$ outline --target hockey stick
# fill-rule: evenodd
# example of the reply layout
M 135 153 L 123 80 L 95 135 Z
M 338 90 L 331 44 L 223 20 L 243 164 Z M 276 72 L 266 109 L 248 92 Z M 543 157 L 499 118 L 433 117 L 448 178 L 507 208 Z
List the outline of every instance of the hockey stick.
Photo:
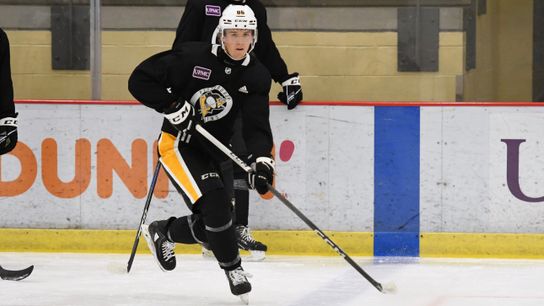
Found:
M 10 135 L 16 131 L 16 129 L 15 129 L 11 131 L 5 135 L 0 139 L 0 144 L 4 142 L 4 140 L 8 138 Z
M 29 276 L 32 272 L 34 268 L 34 266 L 33 265 L 21 270 L 9 270 L 5 269 L 0 266 L 0 278 L 4 280 L 8 280 L 17 281 L 24 279 Z
M 141 225 L 145 222 L 151 201 L 154 190 L 161 166 L 160 160 L 158 161 L 155 169 L 148 193 L 145 205 L 143 211 L 140 223 L 138 227 L 135 239 L 130 256 L 126 270 L 128 274 L 131 269 L 135 256 L 141 234 Z
M 279 192 L 272 186 L 268 184 L 268 188 L 272 193 L 275 196 L 301 219 L 321 238 L 356 270 L 379 291 L 383 293 L 393 293 L 396 289 L 395 285 L 392 283 L 385 284 L 383 285 L 375 280 L 367 273 L 347 254 L 322 231 L 310 220 Z M 197 124 L 196 129 L 200 134 L 213 144 L 231 159 L 246 172 L 250 174 L 254 170 L 249 166 L 229 149 L 203 128 L 201 125 Z

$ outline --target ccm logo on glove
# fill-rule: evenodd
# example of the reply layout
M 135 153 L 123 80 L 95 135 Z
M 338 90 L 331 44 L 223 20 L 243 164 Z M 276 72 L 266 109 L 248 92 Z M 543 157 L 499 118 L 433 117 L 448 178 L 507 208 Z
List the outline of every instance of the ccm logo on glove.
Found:
M 194 127 L 194 121 L 196 121 L 195 109 L 194 109 L 193 105 L 186 101 L 181 102 L 179 101 L 174 103 L 174 105 L 164 111 L 164 115 L 167 120 L 181 133 L 180 141 L 187 143 L 189 143 Z

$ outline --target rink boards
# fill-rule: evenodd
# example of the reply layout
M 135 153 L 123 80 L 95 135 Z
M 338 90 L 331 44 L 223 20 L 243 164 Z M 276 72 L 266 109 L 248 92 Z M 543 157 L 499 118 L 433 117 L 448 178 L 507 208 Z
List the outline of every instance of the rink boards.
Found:
M 544 136 L 541 131 L 544 121 L 544 108 L 536 106 L 450 105 L 422 106 L 418 105 L 358 106 L 330 103 L 326 105 L 306 105 L 290 111 L 279 105 L 271 106 L 271 120 L 276 147 L 277 187 L 309 218 L 323 230 L 331 231 L 347 248 L 361 255 L 435 256 L 544 257 L 544 240 L 541 235 L 544 231 L 544 190 L 541 179 L 544 174 Z M 48 103 L 19 103 L 20 143 L 14 153 L 2 157 L 0 190 L 2 197 L 0 220 L 3 228 L 50 228 L 51 238 L 64 235 L 60 229 L 83 229 L 82 237 L 93 237 L 107 233 L 130 241 L 133 231 L 99 231 L 94 230 L 133 230 L 138 224 L 153 168 L 154 142 L 161 124 L 161 116 L 139 105 L 83 103 L 68 104 Z M 308 227 L 277 200 L 263 200 L 252 194 L 250 226 L 279 249 L 283 240 L 300 240 L 309 253 L 323 242 L 307 239 L 314 234 L 306 231 Z M 149 220 L 188 213 L 172 186 L 162 177 L 148 216 Z M 36 231 L 27 230 L 10 235 L 32 236 Z

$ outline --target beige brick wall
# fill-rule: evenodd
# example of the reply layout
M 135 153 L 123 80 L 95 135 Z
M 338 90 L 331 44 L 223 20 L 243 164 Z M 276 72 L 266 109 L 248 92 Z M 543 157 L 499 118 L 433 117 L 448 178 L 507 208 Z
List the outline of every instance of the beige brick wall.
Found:
M 14 91 L 16 99 L 88 99 L 90 96 L 90 79 L 88 71 L 53 71 L 51 63 L 51 35 L 49 31 L 6 31 L 10 40 L 11 62 L 12 75 L 14 86 Z
M 444 32 L 440 34 L 439 73 L 409 73 L 397 71 L 397 34 L 393 32 L 370 33 L 368 32 L 354 33 L 306 32 L 274 32 L 274 38 L 291 71 L 301 72 L 306 100 L 319 101 L 455 101 L 456 75 L 462 74 L 463 45 L 463 35 L 458 32 Z M 273 92 L 279 91 L 280 87 L 276 83 Z
M 487 13 L 477 17 L 476 68 L 466 73 L 464 78 L 465 100 L 470 101 L 532 101 L 533 43 L 533 0 L 519 0 L 515 1 L 503 0 L 488 1 Z
M 305 100 L 316 101 L 455 101 L 456 76 L 463 74 L 463 35 L 459 32 L 441 32 L 440 37 L 440 54 L 439 71 L 435 73 L 407 73 L 397 72 L 397 37 L 395 32 L 360 32 L 356 33 L 334 32 L 276 32 L 273 37 L 291 71 L 298 71 L 301 75 L 304 88 Z M 55 71 L 51 69 L 51 37 L 48 31 L 8 31 L 12 47 L 12 67 L 17 99 L 89 99 L 91 90 L 89 71 Z M 169 48 L 174 37 L 174 33 L 170 31 L 105 31 L 102 37 L 103 44 L 102 67 L 102 99 L 123 100 L 132 100 L 127 90 L 128 75 L 139 62 L 151 55 Z M 274 100 L 280 88 L 276 83 L 270 96 Z
M 148 57 L 156 53 L 170 49 L 176 33 L 169 31 L 152 32 L 138 31 L 119 31 L 117 32 L 104 32 L 102 38 L 103 42 L 102 79 L 102 98 L 116 100 L 132 100 L 133 98 L 128 91 L 127 87 L 128 77 L 135 67 L 142 61 Z

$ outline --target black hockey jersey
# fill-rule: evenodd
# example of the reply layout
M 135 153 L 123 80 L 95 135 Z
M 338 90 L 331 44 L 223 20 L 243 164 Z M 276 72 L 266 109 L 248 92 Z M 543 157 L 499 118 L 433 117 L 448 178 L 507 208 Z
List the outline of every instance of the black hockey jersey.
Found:
M 176 31 L 176 37 L 172 49 L 178 49 L 183 42 L 192 41 L 199 41 L 210 42 L 213 34 L 219 22 L 219 18 L 226 7 L 230 4 L 240 4 L 240 2 L 229 0 L 188 0 L 183 14 Z M 266 10 L 262 3 L 258 0 L 249 0 L 244 4 L 249 6 L 253 11 L 257 20 L 258 38 L 254 51 L 259 60 L 265 65 L 274 80 L 279 83 L 285 81 L 288 77 L 288 72 L 287 67 L 278 50 L 272 38 L 271 32 L 267 24 L 267 15 Z
M 253 56 L 247 56 L 244 60 L 235 62 L 226 55 L 220 46 L 202 42 L 189 42 L 179 45 L 177 50 L 172 50 L 159 53 L 147 59 L 136 67 L 129 80 L 129 90 L 135 98 L 143 104 L 162 113 L 164 109 L 180 98 L 190 102 L 202 120 L 202 125 L 225 145 L 229 144 L 236 116 L 240 111 L 244 122 L 243 135 L 249 152 L 259 156 L 269 156 L 272 148 L 272 134 L 269 122 L 269 113 L 268 94 L 271 84 L 271 77 L 266 68 Z M 177 134 L 177 130 L 165 118 L 162 130 L 173 135 Z M 188 145 L 199 146 L 192 140 Z
M 15 112 L 13 90 L 10 67 L 10 57 L 9 42 L 6 34 L 0 27 L 0 118 L 8 116 L 14 116 Z

